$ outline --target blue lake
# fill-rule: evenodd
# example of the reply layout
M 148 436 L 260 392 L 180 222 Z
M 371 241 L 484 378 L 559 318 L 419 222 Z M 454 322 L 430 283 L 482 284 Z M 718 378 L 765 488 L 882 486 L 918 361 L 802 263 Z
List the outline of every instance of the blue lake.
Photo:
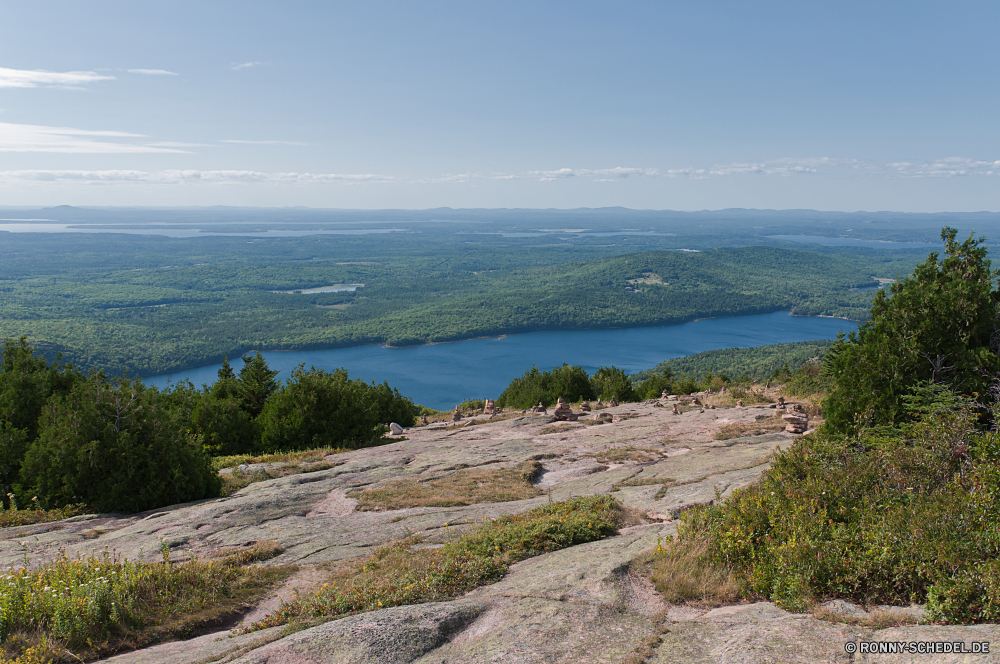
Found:
M 769 314 L 701 320 L 672 326 L 605 330 L 545 331 L 403 348 L 389 348 L 377 345 L 312 351 L 263 352 L 272 369 L 280 370 L 279 378 L 285 379 L 300 362 L 327 370 L 345 367 L 353 378 L 379 382 L 385 381 L 416 402 L 437 409 L 450 409 L 463 400 L 498 396 L 513 378 L 520 376 L 533 365 L 546 371 L 564 362 L 582 366 L 591 374 L 601 366 L 613 365 L 631 373 L 652 367 L 664 360 L 710 350 L 834 338 L 840 330 L 851 331 L 857 324 L 843 319 L 791 316 L 786 311 Z M 146 383 L 162 387 L 187 378 L 197 385 L 215 382 L 220 364 L 144 379 Z M 233 367 L 237 371 L 242 364 L 237 357 Z

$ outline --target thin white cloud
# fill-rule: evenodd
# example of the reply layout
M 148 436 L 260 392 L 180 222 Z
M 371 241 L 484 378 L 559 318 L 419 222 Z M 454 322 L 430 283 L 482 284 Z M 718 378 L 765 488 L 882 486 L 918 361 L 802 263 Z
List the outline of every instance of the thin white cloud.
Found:
M 47 87 L 78 88 L 82 85 L 105 80 L 114 80 L 114 76 L 99 74 L 93 71 L 52 72 L 40 70 L 22 70 L 0 67 L 0 88 L 24 88 Z
M 226 170 L 169 170 L 150 172 L 135 170 L 109 170 L 97 171 L 75 170 L 13 170 L 0 172 L 0 185 L 31 182 L 52 183 L 101 184 L 260 184 L 302 184 L 391 182 L 397 178 L 375 174 L 297 173 L 271 173 L 252 171 Z
M 275 145 L 284 145 L 303 146 L 308 145 L 307 143 L 278 140 L 249 140 L 228 139 L 219 141 L 222 143 L 241 144 Z
M 239 70 L 253 67 L 262 65 L 267 63 L 256 61 L 251 61 L 238 64 L 231 67 L 232 70 Z
M 95 154 L 175 153 L 184 152 L 171 147 L 153 145 L 134 141 L 120 142 L 106 139 L 128 139 L 145 138 L 141 135 L 117 131 L 94 131 L 71 128 L 5 123 L 0 122 L 0 152 L 33 152 Z
M 914 178 L 926 177 L 945 178 L 981 175 L 1000 175 L 1000 160 L 991 161 L 987 160 L 980 160 L 958 157 L 951 157 L 919 163 L 909 162 L 896 162 L 887 164 L 886 168 L 891 175 Z
M 160 76 L 176 76 L 179 74 L 167 70 L 157 69 L 127 69 L 129 73 L 145 75 Z

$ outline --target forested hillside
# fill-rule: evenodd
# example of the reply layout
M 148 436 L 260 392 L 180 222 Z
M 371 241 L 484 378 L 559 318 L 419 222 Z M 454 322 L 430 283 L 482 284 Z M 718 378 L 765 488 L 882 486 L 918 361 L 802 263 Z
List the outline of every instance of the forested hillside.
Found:
M 810 361 L 820 361 L 833 344 L 833 340 L 821 340 L 770 345 L 750 348 L 732 348 L 709 351 L 663 361 L 654 368 L 632 374 L 629 378 L 637 384 L 666 370 L 675 376 L 685 375 L 697 381 L 707 374 L 725 374 L 731 378 L 746 376 L 753 380 L 763 380 L 786 368 L 793 373 Z
M 568 258 L 595 253 L 597 249 L 498 246 L 495 251 L 464 251 L 456 246 L 414 251 L 412 256 L 380 253 L 372 241 L 345 257 L 341 251 L 331 259 L 305 253 L 321 240 L 293 244 L 269 240 L 273 257 L 248 240 L 243 261 L 231 240 L 220 257 L 204 250 L 186 257 L 161 255 L 178 263 L 165 265 L 124 252 L 110 263 L 68 252 L 65 261 L 54 255 L 26 264 L 15 260 L 0 272 L 0 336 L 27 336 L 50 355 L 57 350 L 79 366 L 152 375 L 207 363 L 251 349 L 311 349 L 377 343 L 408 345 L 545 329 L 579 329 L 671 324 L 699 318 L 764 313 L 783 309 L 864 319 L 873 291 L 850 291 L 908 271 L 912 258 L 798 251 L 768 247 L 718 249 L 699 252 L 657 251 L 568 262 Z M 335 284 L 361 284 L 356 291 L 308 294 L 275 293 Z M 298 248 L 290 256 L 279 253 L 291 245 Z

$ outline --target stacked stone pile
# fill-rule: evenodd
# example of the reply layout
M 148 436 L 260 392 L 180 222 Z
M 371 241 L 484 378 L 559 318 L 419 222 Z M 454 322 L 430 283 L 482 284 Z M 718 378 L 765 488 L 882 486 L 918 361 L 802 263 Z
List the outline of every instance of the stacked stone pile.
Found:
M 547 410 L 540 401 L 538 405 L 530 409 L 530 412 L 535 413 L 547 414 Z
M 619 405 L 616 399 L 616 396 L 613 395 L 611 399 L 608 403 L 609 407 L 615 407 Z
M 458 406 L 457 405 L 453 414 L 452 418 L 454 422 L 457 422 L 462 420 L 463 416 Z
M 558 397 L 557 404 L 553 414 L 556 420 L 563 421 L 576 421 L 578 418 L 573 412 L 571 408 L 562 397 Z
M 787 423 L 785 431 L 797 434 L 804 433 L 808 428 L 808 414 L 803 411 L 799 405 L 796 408 L 787 410 L 785 415 L 781 417 Z
M 589 412 L 591 411 L 591 407 L 588 401 L 583 401 L 580 406 L 580 410 L 583 412 Z
M 483 412 L 485 414 L 491 415 L 495 414 L 496 410 L 495 401 L 491 399 L 486 399 Z

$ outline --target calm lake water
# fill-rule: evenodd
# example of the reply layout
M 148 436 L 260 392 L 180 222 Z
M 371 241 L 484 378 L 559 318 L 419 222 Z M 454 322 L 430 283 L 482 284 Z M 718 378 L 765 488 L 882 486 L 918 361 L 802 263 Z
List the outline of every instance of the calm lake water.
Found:
M 463 400 L 497 397 L 513 378 L 520 376 L 534 364 L 545 371 L 564 362 L 582 366 L 591 374 L 601 366 L 613 365 L 630 373 L 653 367 L 663 360 L 721 348 L 746 347 L 800 341 L 831 339 L 842 329 L 846 332 L 855 328 L 857 324 L 842 319 L 791 316 L 786 312 L 704 320 L 669 326 L 610 330 L 546 331 L 404 348 L 388 348 L 376 345 L 315 351 L 263 352 L 272 369 L 280 370 L 279 378 L 285 379 L 300 362 L 327 370 L 345 367 L 352 378 L 388 383 L 416 402 L 437 409 L 450 409 Z M 162 386 L 188 378 L 197 385 L 215 382 L 220 364 L 145 379 L 145 383 Z M 237 357 L 233 363 L 237 371 L 242 364 Z

